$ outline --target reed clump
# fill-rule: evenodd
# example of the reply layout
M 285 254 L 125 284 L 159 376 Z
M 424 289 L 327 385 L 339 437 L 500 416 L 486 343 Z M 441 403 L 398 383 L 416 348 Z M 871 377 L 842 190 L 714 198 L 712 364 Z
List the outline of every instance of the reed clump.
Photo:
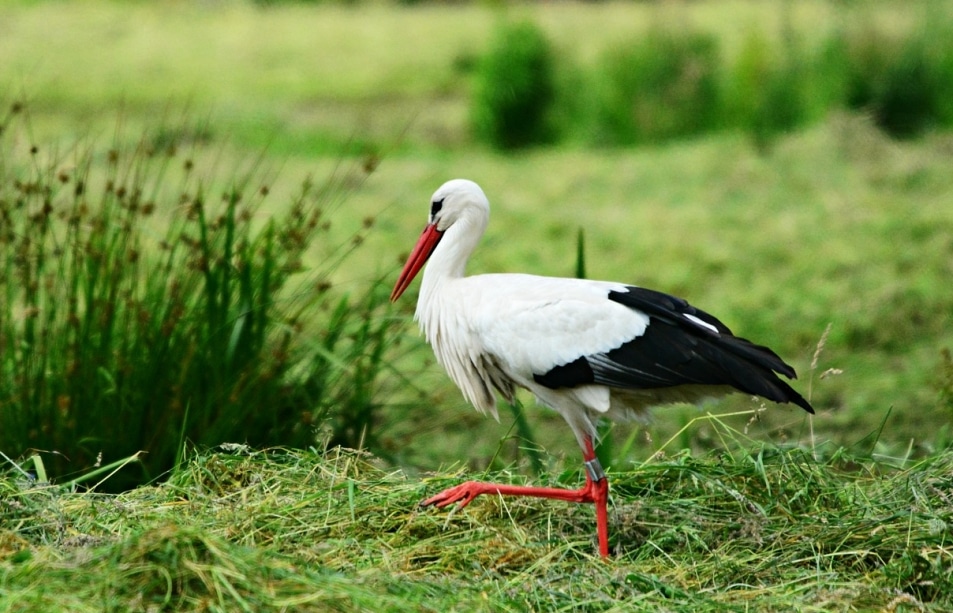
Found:
M 26 110 L 17 103 L 9 108 L 0 137 L 0 341 L 0 449 L 13 457 L 42 449 L 50 475 L 65 480 L 126 457 L 140 460 L 109 484 L 119 488 L 157 477 L 172 467 L 185 442 L 210 445 L 233 439 L 255 445 L 314 446 L 318 427 L 331 422 L 334 442 L 357 446 L 377 406 L 382 355 L 387 344 L 386 290 L 374 282 L 358 296 L 332 291 L 330 277 L 374 224 L 363 224 L 344 245 L 329 245 L 328 230 L 334 206 L 367 171 L 358 160 L 348 179 L 320 185 L 306 178 L 286 205 L 269 202 L 275 176 L 258 160 L 223 172 L 209 162 L 215 154 L 193 126 L 155 129 L 135 141 L 118 132 L 113 144 L 82 143 L 65 149 L 31 142 Z M 306 268 L 303 263 L 307 251 L 324 242 L 327 258 Z

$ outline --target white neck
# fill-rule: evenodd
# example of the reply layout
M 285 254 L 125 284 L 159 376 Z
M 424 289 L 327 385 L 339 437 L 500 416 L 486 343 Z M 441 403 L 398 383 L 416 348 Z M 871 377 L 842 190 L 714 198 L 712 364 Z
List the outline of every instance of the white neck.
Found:
M 425 309 L 446 282 L 461 278 L 465 275 L 467 262 L 480 240 L 487 226 L 487 216 L 483 215 L 464 214 L 449 227 L 431 256 L 423 273 L 417 309 L 418 314 Z

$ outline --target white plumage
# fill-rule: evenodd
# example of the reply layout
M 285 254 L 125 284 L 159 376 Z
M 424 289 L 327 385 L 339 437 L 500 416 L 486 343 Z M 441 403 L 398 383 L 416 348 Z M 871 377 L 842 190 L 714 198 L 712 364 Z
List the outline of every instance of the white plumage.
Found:
M 505 380 L 538 394 L 545 388 L 533 380 L 533 374 L 548 372 L 554 366 L 570 362 L 580 356 L 608 351 L 643 333 L 649 321 L 644 314 L 606 300 L 607 292 L 622 285 L 581 281 L 566 287 L 567 280 L 516 274 L 493 274 L 442 280 L 436 290 L 432 266 L 424 274 L 416 316 L 438 359 L 471 402 L 483 411 L 495 412 L 495 398 L 485 392 Z M 587 408 L 603 412 L 609 410 L 605 402 Z M 433 262 L 441 255 L 438 245 Z
M 429 222 L 403 270 L 390 298 L 397 300 L 427 260 L 415 315 L 437 358 L 469 402 L 479 410 L 497 416 L 494 389 L 510 402 L 517 386 L 530 390 L 540 402 L 560 413 L 573 430 L 584 453 L 588 483 L 580 490 L 518 487 L 468 482 L 423 502 L 440 506 L 459 501 L 464 505 L 482 493 L 529 495 L 596 503 L 601 554 L 608 554 L 605 502 L 607 483 L 592 449 L 598 417 L 624 420 L 643 414 L 652 405 L 695 400 L 736 389 L 780 402 L 793 402 L 813 413 L 809 403 L 775 375 L 775 371 L 793 377 L 795 372 L 770 350 L 734 336 L 722 322 L 673 296 L 620 283 L 511 274 L 465 275 L 466 263 L 488 225 L 489 202 L 478 184 L 459 178 L 443 184 L 432 197 Z

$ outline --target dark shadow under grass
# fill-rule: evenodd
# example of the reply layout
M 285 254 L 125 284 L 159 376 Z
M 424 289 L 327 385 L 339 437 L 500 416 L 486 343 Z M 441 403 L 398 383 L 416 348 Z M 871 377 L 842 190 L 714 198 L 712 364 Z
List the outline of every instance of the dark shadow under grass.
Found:
M 820 462 L 804 450 L 767 447 L 697 457 L 681 454 L 611 475 L 611 559 L 604 561 L 595 556 L 592 508 L 548 501 L 483 498 L 457 513 L 418 509 L 420 498 L 460 479 L 465 475 L 437 475 L 418 481 L 384 467 L 369 455 L 336 449 L 323 454 L 282 450 L 256 452 L 234 445 L 230 452 L 193 454 L 167 483 L 115 495 L 70 493 L 53 488 L 29 488 L 8 471 L 0 480 L 0 597 L 11 610 L 88 611 L 141 609 L 196 610 L 576 610 L 766 611 L 949 610 L 953 603 L 953 558 L 949 546 L 953 507 L 953 452 L 898 466 L 850 457 L 841 451 Z M 524 480 L 506 472 L 482 477 L 519 482 Z

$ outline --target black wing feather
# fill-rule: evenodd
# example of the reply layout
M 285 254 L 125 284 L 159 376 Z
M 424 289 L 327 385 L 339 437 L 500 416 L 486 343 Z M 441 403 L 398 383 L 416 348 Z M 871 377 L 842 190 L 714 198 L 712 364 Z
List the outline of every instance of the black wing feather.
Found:
M 533 378 L 539 383 L 554 389 L 594 383 L 619 388 L 651 389 L 687 385 L 728 385 L 746 393 L 761 396 L 777 402 L 793 402 L 812 414 L 814 410 L 802 396 L 777 376 L 776 372 L 791 378 L 796 378 L 795 370 L 770 349 L 733 335 L 728 327 L 716 318 L 679 298 L 645 288 L 629 287 L 624 292 L 610 291 L 608 299 L 648 314 L 650 321 L 644 334 L 608 352 L 581 357 Z
M 775 352 L 765 346 L 757 345 L 745 339 L 735 336 L 725 324 L 710 314 L 694 307 L 685 300 L 653 290 L 629 286 L 627 292 L 609 292 L 609 299 L 644 312 L 650 316 L 684 329 L 706 332 L 715 335 L 712 331 L 691 321 L 685 315 L 691 315 L 717 328 L 722 343 L 733 352 L 759 363 L 790 378 L 797 378 L 794 369 L 783 361 Z

